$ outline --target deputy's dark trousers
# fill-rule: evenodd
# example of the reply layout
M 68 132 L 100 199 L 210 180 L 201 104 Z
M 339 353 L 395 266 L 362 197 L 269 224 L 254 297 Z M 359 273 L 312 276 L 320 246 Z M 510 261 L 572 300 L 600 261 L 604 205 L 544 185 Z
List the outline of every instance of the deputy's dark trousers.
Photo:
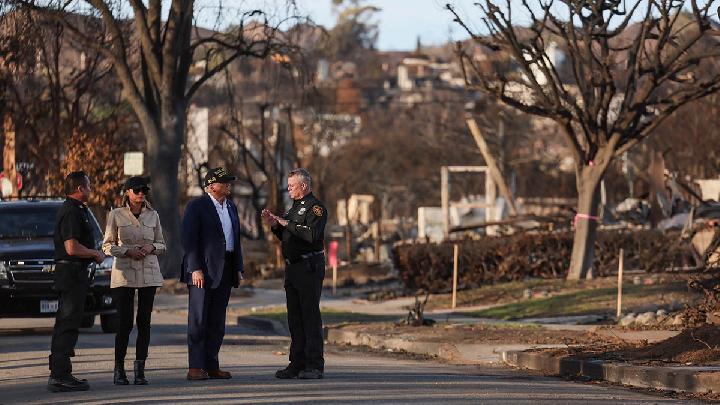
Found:
M 119 324 L 115 339 L 115 362 L 123 362 L 125 358 L 130 334 L 133 327 L 134 303 L 135 292 L 136 288 L 124 287 L 120 287 L 111 289 L 118 313 Z M 136 323 L 138 330 L 136 344 L 136 360 L 146 360 L 147 358 L 150 339 L 150 329 L 151 317 L 156 287 L 149 287 L 137 288 L 138 292 L 138 302 Z
M 319 305 L 325 270 L 323 255 L 318 255 L 306 260 L 287 265 L 286 269 L 284 286 L 286 291 L 288 324 L 291 337 L 290 356 L 290 367 L 296 370 L 315 369 L 324 370 L 323 343 L 323 332 L 321 315 Z
M 70 357 L 74 356 L 74 349 L 77 342 L 79 331 L 83 317 L 88 285 L 87 265 L 77 264 L 57 264 L 55 268 L 55 288 L 58 293 L 58 308 L 51 343 L 51 354 L 49 360 L 50 371 L 53 378 L 59 378 L 69 375 L 72 371 Z
M 188 345 L 189 368 L 199 368 L 209 371 L 219 370 L 219 361 L 218 356 L 223 340 L 225 332 L 226 311 L 232 287 L 232 268 L 229 262 L 225 267 L 222 280 L 218 288 L 212 289 L 207 286 L 201 289 L 189 284 Z

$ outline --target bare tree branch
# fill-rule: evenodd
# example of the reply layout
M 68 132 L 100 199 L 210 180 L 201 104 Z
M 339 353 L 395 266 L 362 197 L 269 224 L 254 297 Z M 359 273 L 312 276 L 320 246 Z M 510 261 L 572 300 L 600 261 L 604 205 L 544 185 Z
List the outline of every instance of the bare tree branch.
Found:
M 695 0 L 634 0 L 628 1 L 566 0 L 561 3 L 523 0 L 522 7 L 530 17 L 527 27 L 518 26 L 512 17 L 509 1 L 481 0 L 475 4 L 487 31 L 486 35 L 475 32 L 451 4 L 447 6 L 455 21 L 470 35 L 473 45 L 508 61 L 509 68 L 484 69 L 460 44 L 457 52 L 468 89 L 481 91 L 523 112 L 552 119 L 561 129 L 568 148 L 574 157 L 579 198 L 578 212 L 583 215 L 576 234 L 570 273 L 577 277 L 592 265 L 592 242 L 597 224 L 591 220 L 597 210 L 597 192 L 599 183 L 612 159 L 645 139 L 679 107 L 720 90 L 718 26 L 709 19 L 720 0 L 709 0 L 700 4 Z M 559 51 L 564 58 L 553 59 Z

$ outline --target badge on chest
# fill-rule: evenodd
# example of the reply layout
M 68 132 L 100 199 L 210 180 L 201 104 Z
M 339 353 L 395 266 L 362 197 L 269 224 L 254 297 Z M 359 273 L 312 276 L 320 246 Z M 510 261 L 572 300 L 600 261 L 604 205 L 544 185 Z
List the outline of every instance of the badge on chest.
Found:
M 306 207 L 302 207 L 297 211 L 298 215 L 304 215 L 307 210 L 307 208 Z

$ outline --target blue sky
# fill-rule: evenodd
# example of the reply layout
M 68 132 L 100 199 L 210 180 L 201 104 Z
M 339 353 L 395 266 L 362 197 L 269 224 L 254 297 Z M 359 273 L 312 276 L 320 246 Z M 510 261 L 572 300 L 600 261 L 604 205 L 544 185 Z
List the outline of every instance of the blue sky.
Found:
M 418 35 L 424 45 L 433 45 L 445 43 L 451 40 L 464 39 L 468 36 L 458 24 L 454 22 L 452 14 L 444 8 L 449 1 L 454 6 L 462 18 L 475 32 L 486 33 L 487 31 L 479 19 L 479 11 L 473 4 L 478 0 L 363 0 L 362 4 L 372 5 L 383 9 L 377 15 L 380 30 L 378 44 L 380 50 L 410 50 L 415 48 Z M 308 14 L 315 22 L 331 28 L 336 20 L 331 0 L 295 0 L 302 14 Z M 509 0 L 512 13 L 512 19 L 515 24 L 526 25 L 529 21 L 529 13 L 522 5 L 522 0 Z M 555 2 L 552 8 L 554 14 L 561 17 L 567 15 L 567 7 L 560 2 Z M 528 2 L 535 13 L 540 13 L 539 1 L 533 0 Z M 640 6 L 640 11 L 636 11 L 633 21 L 643 14 L 644 6 Z M 501 0 L 498 5 L 504 8 L 505 2 Z M 622 18 L 618 17 L 613 21 L 617 22 Z M 700 0 L 701 5 L 706 3 Z
M 380 30 L 378 44 L 378 48 L 382 50 L 409 50 L 415 48 L 416 40 L 419 35 L 424 45 L 438 44 L 462 37 L 460 28 L 452 21 L 452 17 L 448 11 L 443 8 L 446 1 L 440 0 L 375 0 L 364 2 L 382 9 L 377 15 Z M 301 13 L 307 14 L 317 23 L 329 27 L 334 25 L 336 18 L 332 8 L 331 0 L 296 0 Z
M 473 0 L 361 0 L 361 5 L 371 5 L 381 9 L 374 17 L 380 27 L 377 48 L 381 50 L 411 50 L 415 48 L 418 35 L 423 45 L 432 45 L 443 44 L 451 40 L 467 38 L 458 24 L 453 22 L 453 15 L 445 9 L 445 4 L 449 1 L 457 7 L 467 21 L 472 22 L 478 13 L 467 13 L 473 10 Z M 195 0 L 195 7 L 199 25 L 206 28 L 221 30 L 231 24 L 236 24 L 244 12 L 256 9 L 265 10 L 272 19 L 286 17 L 294 12 L 288 9 L 289 0 Z M 295 0 L 300 16 L 308 16 L 316 23 L 329 28 L 335 25 L 336 16 L 331 0 Z M 119 14 L 125 18 L 130 18 L 133 10 L 124 2 Z M 167 14 L 170 1 L 163 0 L 163 15 Z M 85 2 L 78 2 L 79 6 L 78 10 L 89 7 Z M 521 0 L 510 0 L 514 2 Z

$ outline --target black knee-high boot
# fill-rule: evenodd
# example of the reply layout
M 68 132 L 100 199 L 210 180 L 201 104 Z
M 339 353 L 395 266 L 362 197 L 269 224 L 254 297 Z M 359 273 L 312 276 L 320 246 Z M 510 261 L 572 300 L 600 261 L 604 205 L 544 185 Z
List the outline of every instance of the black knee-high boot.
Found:
M 115 385 L 128 385 L 129 383 L 124 366 L 124 362 L 120 362 L 116 361 L 114 370 L 114 374 L 113 381 Z
M 146 385 L 149 383 L 144 374 L 145 368 L 145 360 L 135 360 L 134 363 L 134 375 L 135 375 L 133 384 L 138 385 Z

